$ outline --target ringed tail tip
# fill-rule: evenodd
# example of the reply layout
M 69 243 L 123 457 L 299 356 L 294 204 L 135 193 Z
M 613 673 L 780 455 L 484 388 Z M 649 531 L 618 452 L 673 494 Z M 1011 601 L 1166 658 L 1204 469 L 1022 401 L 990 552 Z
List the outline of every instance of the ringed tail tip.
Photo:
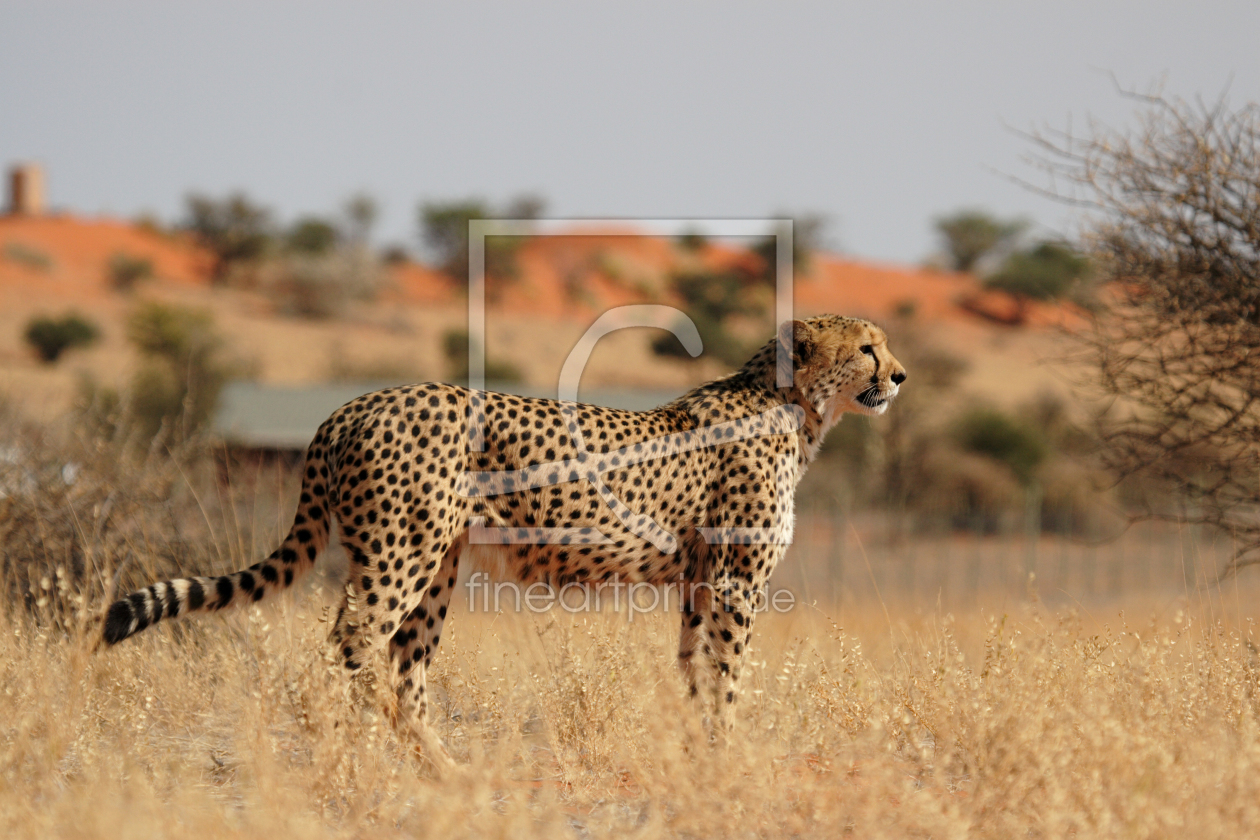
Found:
M 102 638 L 107 646 L 111 646 L 124 640 L 133 633 L 136 622 L 132 605 L 126 598 L 112 604 L 106 614 L 102 634 Z

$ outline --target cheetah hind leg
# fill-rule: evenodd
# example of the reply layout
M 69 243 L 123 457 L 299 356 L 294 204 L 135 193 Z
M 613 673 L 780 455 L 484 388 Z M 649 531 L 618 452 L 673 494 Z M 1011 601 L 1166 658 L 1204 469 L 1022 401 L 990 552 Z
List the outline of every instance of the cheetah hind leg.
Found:
M 462 539 L 457 541 L 446 553 L 421 602 L 403 621 L 390 641 L 390 668 L 395 681 L 398 699 L 395 727 L 400 732 L 414 735 L 425 756 L 440 773 L 455 767 L 456 763 L 430 725 L 427 688 L 427 668 L 435 655 L 457 577 L 459 558 L 464 546 Z
M 364 621 L 358 609 L 359 596 L 348 586 L 347 596 L 340 609 L 329 639 L 335 660 L 339 661 L 347 678 L 341 680 L 347 708 L 352 708 L 374 697 L 400 738 L 407 743 L 415 743 L 422 757 L 429 761 L 439 775 L 456 766 L 440 740 L 430 729 L 424 716 L 427 709 L 408 702 L 408 698 L 423 697 L 425 688 L 425 671 L 422 661 L 410 670 L 403 680 L 385 679 L 386 683 L 395 682 L 398 696 L 397 700 L 381 692 L 383 685 L 377 681 L 377 670 L 370 665 L 375 659 L 373 652 L 382 648 L 380 634 L 369 629 L 374 622 Z M 397 673 L 398 661 L 393 654 L 401 652 L 391 643 L 388 676 Z
M 371 666 L 388 637 L 379 632 L 379 618 L 354 583 L 350 581 L 328 640 L 335 658 L 348 678 L 341 681 L 347 708 L 355 707 L 361 702 L 374 698 L 388 718 L 395 730 L 406 741 L 418 740 L 425 756 L 440 774 L 453 763 L 440 741 L 429 732 L 427 726 L 417 727 L 411 710 L 400 710 L 398 701 L 381 691 L 382 685 L 377 680 L 377 670 Z M 424 671 L 420 666 L 418 676 L 412 676 L 412 686 L 424 689 Z M 397 668 L 391 659 L 386 684 Z M 395 652 L 391 643 L 390 654 Z

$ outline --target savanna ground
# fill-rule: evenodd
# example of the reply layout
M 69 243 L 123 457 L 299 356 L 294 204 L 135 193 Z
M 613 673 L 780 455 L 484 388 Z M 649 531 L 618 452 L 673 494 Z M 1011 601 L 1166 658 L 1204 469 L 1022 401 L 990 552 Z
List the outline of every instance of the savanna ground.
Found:
M 757 837 L 801 836 L 1062 837 L 1235 837 L 1251 835 L 1260 821 L 1260 742 L 1255 692 L 1258 672 L 1251 622 L 1223 618 L 1205 604 L 1162 611 L 1147 603 L 1093 614 L 1026 607 L 917 616 L 850 609 L 842 626 L 815 608 L 762 620 L 733 745 L 710 747 L 679 688 L 671 659 L 675 627 L 665 617 L 456 615 L 431 674 L 438 700 L 434 721 L 462 766 L 440 778 L 398 741 L 371 705 L 341 702 L 334 668 L 320 654 L 324 629 L 310 597 L 301 607 L 286 605 L 180 632 L 156 631 L 116 651 L 93 657 L 86 639 L 41 631 L 25 620 L 6 618 L 3 652 L 0 830 L 8 837 L 251 836 L 628 836 Z
M 1211 546 L 1185 534 L 1106 555 L 1101 567 L 1165 569 L 1170 577 L 1119 575 L 1117 591 L 1086 587 L 1067 547 L 1042 548 L 1033 584 L 1021 576 L 1029 557 L 1012 541 L 921 540 L 901 545 L 807 527 L 779 582 L 802 595 L 795 609 L 760 617 L 731 744 L 712 746 L 675 673 L 676 615 L 472 613 L 463 589 L 430 674 L 436 727 L 460 765 L 442 776 L 394 736 L 378 705 L 381 687 L 366 679 L 345 698 L 338 670 L 324 656 L 325 612 L 340 588 L 336 551 L 300 592 L 259 608 L 155 628 L 112 650 L 94 653 L 91 624 L 107 592 L 183 571 L 216 572 L 253 563 L 285 529 L 295 493 L 284 470 L 222 473 L 211 460 L 180 449 L 140 452 L 81 433 L 55 446 L 35 433 L 11 450 L 0 514 L 7 579 L 0 630 L 0 835 L 7 837 L 267 836 L 272 837 L 498 836 L 875 837 L 1234 837 L 1254 835 L 1260 823 L 1260 726 L 1253 574 L 1217 583 L 1210 573 Z M 828 593 L 804 575 L 842 555 L 845 584 Z

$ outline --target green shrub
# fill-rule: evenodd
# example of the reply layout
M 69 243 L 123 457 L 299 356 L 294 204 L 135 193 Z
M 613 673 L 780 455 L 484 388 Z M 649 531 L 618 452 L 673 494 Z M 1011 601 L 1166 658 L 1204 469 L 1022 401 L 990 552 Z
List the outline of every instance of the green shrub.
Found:
M 993 408 L 977 408 L 965 413 L 956 424 L 954 432 L 957 442 L 964 450 L 993 459 L 1007 466 L 1021 483 L 1027 485 L 1049 453 L 1049 446 L 1043 434 L 1031 424 L 1013 418 Z
M 467 382 L 469 374 L 469 353 L 470 339 L 466 330 L 452 329 L 444 333 L 442 343 L 443 353 L 447 360 L 449 368 L 449 380 L 459 382 Z M 522 381 L 523 376 L 519 368 L 512 363 L 487 356 L 485 360 L 485 378 L 487 382 L 514 383 Z
M 5 258 L 29 268 L 44 272 L 50 271 L 52 265 L 52 260 L 46 253 L 38 249 L 20 242 L 6 242 L 3 251 Z
M 381 252 L 380 258 L 383 263 L 388 266 L 402 265 L 410 262 L 410 256 L 405 248 L 400 245 L 393 245 L 385 247 Z
M 28 323 L 25 333 L 25 340 L 36 352 L 44 363 L 53 363 L 68 349 L 90 345 L 99 338 L 99 330 L 93 323 L 72 312 L 60 318 L 36 317 Z
M 118 291 L 128 292 L 132 290 L 137 282 L 153 276 L 153 266 L 151 260 L 119 252 L 110 257 L 107 268 L 110 285 Z
M 672 292 L 680 299 L 684 310 L 694 322 L 703 342 L 705 356 L 715 358 L 733 367 L 743 365 L 758 344 L 742 341 L 728 330 L 728 319 L 737 316 L 757 317 L 764 313 L 770 289 L 762 280 L 734 272 L 699 272 L 680 272 L 671 279 Z M 691 358 L 673 334 L 664 334 L 653 339 L 651 346 L 655 354 L 668 357 Z
M 725 364 L 733 368 L 738 367 L 748 360 L 754 348 L 751 343 L 741 340 L 730 333 L 721 322 L 714 320 L 710 315 L 698 313 L 691 317 L 701 338 L 703 346 L 703 355 L 721 360 Z M 651 342 L 651 350 L 659 356 L 689 360 L 693 358 L 673 333 L 664 333 L 654 336 Z
M 1013 253 L 996 273 L 986 279 L 986 285 L 1005 291 L 1018 297 L 1037 300 L 1049 300 L 1062 297 L 1070 292 L 1075 285 L 1087 278 L 1090 270 L 1089 261 L 1066 243 L 1045 241 L 1031 248 Z
M 222 341 L 215 330 L 212 318 L 208 312 L 152 302 L 141 305 L 128 320 L 128 337 L 145 358 L 133 380 L 131 392 L 131 416 L 142 431 L 152 437 L 166 426 L 176 439 L 186 438 L 201 428 L 212 416 L 220 393 L 230 374 L 229 368 L 221 359 Z

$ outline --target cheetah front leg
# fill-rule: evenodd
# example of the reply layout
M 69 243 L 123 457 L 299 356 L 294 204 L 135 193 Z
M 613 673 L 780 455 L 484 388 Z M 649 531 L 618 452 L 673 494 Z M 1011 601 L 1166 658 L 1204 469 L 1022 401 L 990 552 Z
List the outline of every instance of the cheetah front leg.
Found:
M 711 587 L 703 583 L 685 584 L 681 593 L 681 629 L 679 645 L 678 664 L 685 689 L 690 697 L 701 704 L 703 714 L 708 712 L 704 707 L 705 700 L 710 696 L 713 682 L 713 665 L 712 648 L 707 642 L 705 627 L 705 616 L 710 611 Z
M 716 589 L 704 625 L 708 645 L 712 651 L 712 669 L 714 673 L 713 695 L 715 706 L 716 732 L 720 738 L 728 736 L 734 726 L 734 711 L 739 692 L 739 686 L 755 616 L 755 596 L 750 590 L 749 585 L 742 581 L 724 581 Z
M 713 713 L 711 735 L 718 740 L 725 738 L 734 723 L 733 713 L 744 659 L 755 613 L 751 600 L 743 597 L 737 587 L 724 584 L 721 589 L 707 582 L 693 586 L 694 597 L 689 602 L 684 599 L 679 650 L 679 667 L 687 692 L 700 706 L 701 714 Z
M 740 683 L 760 597 L 765 597 L 763 587 L 781 552 L 780 547 L 771 545 L 731 546 L 713 547 L 709 581 L 694 588 L 696 593 L 690 603 L 684 602 L 683 627 L 680 643 L 680 662 L 692 696 L 697 696 L 705 683 L 714 704 L 715 736 L 725 738 L 733 728 L 735 705 L 740 692 Z

